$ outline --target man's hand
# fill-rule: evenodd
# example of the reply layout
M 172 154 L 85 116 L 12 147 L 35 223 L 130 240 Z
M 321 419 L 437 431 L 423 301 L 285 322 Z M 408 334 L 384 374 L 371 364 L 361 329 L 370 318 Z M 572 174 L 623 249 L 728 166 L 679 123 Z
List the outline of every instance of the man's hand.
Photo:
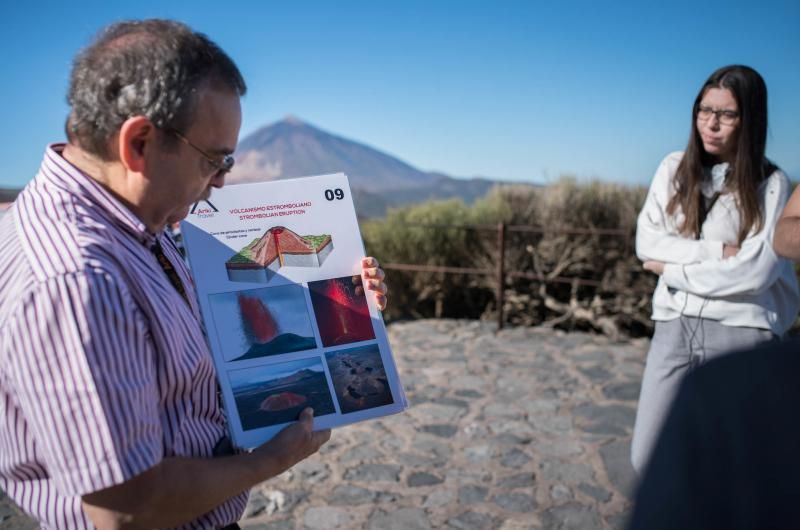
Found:
M 388 288 L 384 281 L 385 275 L 384 271 L 380 267 L 378 261 L 372 257 L 367 257 L 362 259 L 362 273 L 361 278 L 357 276 L 353 278 L 354 282 L 359 283 L 365 286 L 367 290 L 372 291 L 378 309 L 382 311 L 386 308 L 388 300 L 387 296 Z
M 253 451 L 253 456 L 268 463 L 272 466 L 279 466 L 270 468 L 267 473 L 270 476 L 275 476 L 315 453 L 330 439 L 331 433 L 330 429 L 313 432 L 313 409 L 305 408 L 301 413 L 297 422 L 293 423 L 282 430 L 273 438 Z
M 644 261 L 643 268 L 658 275 L 663 275 L 665 263 L 663 262 L 653 260 Z
M 773 246 L 776 253 L 780 256 L 788 258 L 795 261 L 800 261 L 800 186 L 797 186 L 791 194 L 778 222 L 776 226 L 773 238 Z
M 252 452 L 215 458 L 166 458 L 156 465 L 123 483 L 82 496 L 82 508 L 98 530 L 169 528 L 182 525 L 209 511 L 231 497 L 261 482 L 277 475 L 316 452 L 330 437 L 330 430 L 313 432 L 313 409 L 307 408 L 301 412 L 298 421 L 286 427 L 273 438 Z

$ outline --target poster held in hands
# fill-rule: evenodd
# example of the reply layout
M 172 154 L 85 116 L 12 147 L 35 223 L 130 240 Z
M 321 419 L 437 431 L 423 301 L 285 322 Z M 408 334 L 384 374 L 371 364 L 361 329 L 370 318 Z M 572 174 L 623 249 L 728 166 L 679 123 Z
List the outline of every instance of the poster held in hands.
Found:
M 181 225 L 182 232 L 230 426 L 233 444 L 248 449 L 269 440 L 308 407 L 314 408 L 314 429 L 325 429 L 400 412 L 408 407 L 381 317 L 372 297 L 361 284 L 361 261 L 364 251 L 347 177 L 341 174 L 229 186 L 216 190 L 210 200 L 197 202 Z

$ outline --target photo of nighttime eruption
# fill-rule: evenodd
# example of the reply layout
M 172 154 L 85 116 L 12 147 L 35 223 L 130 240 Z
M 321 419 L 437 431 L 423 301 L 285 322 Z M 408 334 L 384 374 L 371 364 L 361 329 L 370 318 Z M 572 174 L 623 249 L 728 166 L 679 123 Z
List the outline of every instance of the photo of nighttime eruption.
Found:
M 326 347 L 347 344 L 375 338 L 366 298 L 362 287 L 360 276 L 348 276 L 308 283 L 311 298 L 322 343 Z
M 325 354 L 338 402 L 342 414 L 388 405 L 394 403 L 392 397 L 381 356 L 377 345 L 371 345 L 362 347 L 330 352 Z
M 317 348 L 302 286 L 296 284 L 277 287 L 216 294 L 210 296 L 212 311 L 225 362 L 244 360 Z
M 321 360 L 316 357 L 309 359 L 304 359 L 240 370 L 233 370 L 228 373 L 243 431 L 295 421 L 302 410 L 307 407 L 313 407 L 315 417 L 335 413 L 335 409 Z

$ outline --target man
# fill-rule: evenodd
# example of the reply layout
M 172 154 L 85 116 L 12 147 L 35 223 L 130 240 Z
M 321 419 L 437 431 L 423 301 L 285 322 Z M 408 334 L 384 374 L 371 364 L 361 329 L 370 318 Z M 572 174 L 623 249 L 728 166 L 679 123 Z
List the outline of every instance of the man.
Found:
M 776 226 L 775 232 L 773 238 L 773 246 L 776 254 L 790 259 L 794 261 L 800 261 L 800 186 L 794 188 L 794 190 L 787 203 Z
M 629 530 L 688 529 L 719 530 L 800 528 L 800 510 L 797 505 L 800 489 L 797 478 L 800 473 L 800 426 L 795 419 L 800 396 L 797 374 L 800 369 L 797 340 L 771 343 L 749 351 L 733 353 L 711 361 L 689 373 L 678 392 L 639 485 Z
M 218 402 L 215 372 L 203 333 L 192 283 L 177 251 L 162 229 L 185 216 L 194 202 L 208 198 L 212 188 L 221 187 L 231 167 L 241 121 L 240 98 L 247 88 L 234 62 L 210 40 L 179 23 L 160 19 L 110 25 L 74 62 L 69 93 L 68 144 L 48 146 L 40 171 L 0 222 L 0 422 L 0 487 L 45 528 L 235 528 L 251 486 L 277 474 L 317 451 L 330 437 L 330 431 L 312 432 L 313 411 L 306 409 L 297 421 L 252 453 L 217 456 L 225 442 L 226 423 Z M 365 273 L 381 307 L 386 303 L 382 272 L 365 260 Z

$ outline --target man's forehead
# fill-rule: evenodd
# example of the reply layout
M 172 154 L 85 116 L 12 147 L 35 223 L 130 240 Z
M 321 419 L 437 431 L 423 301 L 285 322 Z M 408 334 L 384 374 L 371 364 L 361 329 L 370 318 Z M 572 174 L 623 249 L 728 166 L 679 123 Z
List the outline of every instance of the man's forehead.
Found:
M 234 150 L 241 122 L 241 111 L 240 96 L 231 89 L 210 85 L 197 89 L 191 121 L 186 131 L 209 140 L 208 150 L 220 154 L 230 154 Z

